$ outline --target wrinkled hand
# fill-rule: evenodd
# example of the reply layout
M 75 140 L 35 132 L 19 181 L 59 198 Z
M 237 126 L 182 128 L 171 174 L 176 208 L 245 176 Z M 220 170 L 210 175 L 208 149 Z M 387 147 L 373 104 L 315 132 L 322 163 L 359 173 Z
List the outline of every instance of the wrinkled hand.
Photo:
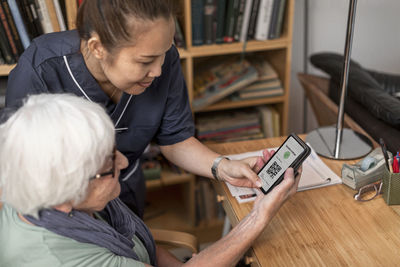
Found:
M 294 172 L 293 168 L 288 168 L 285 173 L 284 178 L 281 183 L 274 188 L 267 194 L 265 195 L 262 193 L 258 196 L 255 202 L 253 209 L 255 211 L 268 221 L 274 216 L 287 199 L 296 193 L 300 179 L 302 171 L 302 167 L 299 167 L 297 175 L 295 179 Z
M 264 149 L 262 157 L 252 157 L 246 158 L 242 160 L 227 160 L 225 159 L 221 161 L 218 167 L 218 175 L 222 179 L 235 186 L 246 187 L 254 187 L 258 188 L 261 187 L 261 181 L 257 174 L 257 173 L 273 154 L 274 151 L 269 152 L 267 149 Z

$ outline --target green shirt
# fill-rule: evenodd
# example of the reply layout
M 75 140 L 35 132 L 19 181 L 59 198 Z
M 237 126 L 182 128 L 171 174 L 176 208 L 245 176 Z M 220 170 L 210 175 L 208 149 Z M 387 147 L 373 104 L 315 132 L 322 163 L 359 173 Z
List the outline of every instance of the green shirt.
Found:
M 93 244 L 83 243 L 74 240 L 54 233 L 44 228 L 31 225 L 24 222 L 19 218 L 16 211 L 5 204 L 0 212 L 0 266 L 15 266 L 44 267 L 49 266 L 53 267 L 62 266 L 86 267 L 95 266 L 122 266 L 145 266 L 142 262 L 150 264 L 149 256 L 142 242 L 135 236 L 133 240 L 135 244 L 134 251 L 139 256 L 140 261 L 116 255 L 105 248 Z

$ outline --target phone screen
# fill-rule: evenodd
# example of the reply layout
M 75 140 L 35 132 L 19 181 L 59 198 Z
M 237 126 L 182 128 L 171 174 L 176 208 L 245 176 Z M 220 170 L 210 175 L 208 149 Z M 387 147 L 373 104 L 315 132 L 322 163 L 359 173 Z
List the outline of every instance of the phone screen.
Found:
M 305 148 L 299 144 L 297 140 L 291 136 L 290 136 L 284 144 L 275 152 L 273 156 L 258 174 L 262 181 L 262 188 L 267 192 L 281 176 L 290 166 L 305 150 Z

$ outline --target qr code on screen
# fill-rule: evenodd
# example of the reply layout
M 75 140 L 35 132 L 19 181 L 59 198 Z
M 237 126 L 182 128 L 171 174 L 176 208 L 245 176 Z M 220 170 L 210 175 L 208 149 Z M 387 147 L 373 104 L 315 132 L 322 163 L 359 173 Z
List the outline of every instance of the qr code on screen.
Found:
M 280 165 L 278 165 L 276 161 L 268 168 L 267 173 L 268 174 L 269 174 L 271 178 L 274 178 L 281 169 L 282 169 Z

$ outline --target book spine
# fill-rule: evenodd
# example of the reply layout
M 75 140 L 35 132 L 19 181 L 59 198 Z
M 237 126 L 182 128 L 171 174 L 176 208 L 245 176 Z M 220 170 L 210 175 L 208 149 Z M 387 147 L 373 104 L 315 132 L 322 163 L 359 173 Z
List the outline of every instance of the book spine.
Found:
M 206 94 L 201 98 L 194 99 L 192 104 L 194 111 L 198 111 L 198 110 L 215 102 L 219 100 L 248 85 L 257 80 L 258 74 L 254 67 L 250 66 L 241 71 L 241 72 L 231 77 L 227 81 L 223 80 L 220 84 L 216 85 L 212 93 Z
M 42 27 L 40 19 L 38 13 L 38 7 L 36 2 L 35 1 L 37 0 L 23 0 L 24 3 L 23 4 L 25 8 L 27 13 L 29 12 L 32 14 L 33 24 L 34 29 L 35 27 L 36 32 L 35 34 L 35 31 L 32 31 L 34 37 L 38 36 L 44 33 L 43 27 Z
M 283 23 L 284 13 L 285 15 L 286 0 L 281 0 L 278 13 L 278 18 L 275 31 L 274 30 L 274 34 L 271 39 L 279 38 L 281 36 Z
M 15 24 L 22 43 L 24 49 L 26 49 L 30 44 L 30 39 L 28 34 L 27 29 L 21 15 L 21 13 L 17 4 L 16 0 L 8 0 L 9 8 L 10 6 L 11 13 L 14 19 Z
M 1 20 L 8 42 L 10 49 L 11 54 L 14 59 L 14 60 L 18 60 L 19 56 L 16 44 L 12 35 L 11 29 L 6 16 L 4 5 L 3 1 L 1 4 L 1 8 L 0 15 Z
M 239 0 L 228 0 L 228 4 L 227 9 L 225 22 L 224 42 L 227 43 L 233 42 L 234 39 L 233 38 L 235 23 L 235 10 L 237 10 L 237 7 L 239 3 Z
M 260 0 L 254 0 L 252 5 L 252 9 L 251 11 L 249 24 L 248 28 L 247 39 L 253 39 L 254 37 L 256 25 L 258 13 L 259 8 Z
M 270 20 L 270 15 L 272 10 L 272 6 L 273 0 L 261 0 L 260 8 L 259 10 L 256 28 L 255 37 L 256 40 L 267 40 Z
M 66 25 L 64 19 L 63 13 L 61 8 L 60 1 L 63 1 L 61 0 L 53 0 L 54 7 L 55 9 L 56 15 L 61 32 L 66 30 Z
M 204 4 L 203 0 L 192 0 L 191 2 L 192 22 L 192 45 L 195 46 L 203 45 L 204 44 L 203 25 L 204 27 L 203 14 Z
M 243 131 L 260 128 L 260 124 L 258 123 L 257 123 L 253 125 L 243 126 L 239 126 L 235 128 L 227 130 L 222 130 L 216 131 L 212 133 L 204 134 L 199 134 L 198 137 L 200 139 L 209 138 L 227 134 L 240 132 Z
M 18 6 L 23 22 L 25 26 L 26 31 L 28 35 L 29 40 L 31 40 L 38 35 L 34 24 L 33 18 L 29 5 L 25 6 L 27 0 L 23 0 L 21 1 L 17 1 Z
M 234 32 L 234 41 L 239 41 L 240 39 L 240 35 L 243 22 L 243 18 L 245 6 L 245 0 L 240 0 L 239 3 L 237 11 L 235 16 L 236 18 L 236 22 Z
M 37 6 L 37 11 L 39 19 L 40 20 L 43 31 L 43 33 L 50 33 L 54 31 L 52 23 L 50 17 L 48 9 L 46 4 L 46 0 L 36 0 Z
M 216 8 L 213 0 L 205 0 L 204 11 L 204 40 L 205 44 L 210 44 L 214 43 L 214 24 L 215 10 Z
M 75 1 L 68 1 L 66 0 L 65 4 L 66 8 L 67 19 L 68 25 L 68 29 L 70 30 L 75 28 L 75 21 L 77 13 L 78 7 L 78 3 Z
M 3 20 L 1 18 L 0 29 L 0 48 L 3 55 L 4 59 L 7 64 L 11 64 L 15 63 L 15 60 L 12 54 L 10 44 L 7 37 L 7 33 L 6 32 L 3 24 Z M 4 14 L 4 11 L 1 5 L 0 6 L 0 18 L 4 16 L 1 15 Z
M 275 34 L 275 31 L 278 18 L 279 8 L 281 0 L 273 0 L 272 10 L 271 14 L 270 23 L 268 31 L 268 39 L 272 39 Z
M 53 27 L 53 31 L 57 31 L 56 32 L 60 31 L 60 27 L 57 16 L 53 0 L 46 0 L 46 4 L 47 8 L 51 23 Z
M 249 27 L 250 15 L 253 4 L 253 0 L 247 0 L 246 3 L 246 4 L 243 17 L 243 21 L 240 34 L 240 42 L 243 42 L 247 40 L 248 29 Z
M 3 2 L 3 7 L 11 32 L 13 39 L 17 49 L 18 56 L 22 54 L 24 50 L 23 43 L 22 45 L 21 39 L 16 26 L 9 4 L 7 1 L 8 0 L 2 0 Z
M 219 0 L 217 1 L 216 20 L 216 36 L 215 43 L 219 43 L 217 44 L 223 43 L 225 19 L 226 4 L 226 0 Z

